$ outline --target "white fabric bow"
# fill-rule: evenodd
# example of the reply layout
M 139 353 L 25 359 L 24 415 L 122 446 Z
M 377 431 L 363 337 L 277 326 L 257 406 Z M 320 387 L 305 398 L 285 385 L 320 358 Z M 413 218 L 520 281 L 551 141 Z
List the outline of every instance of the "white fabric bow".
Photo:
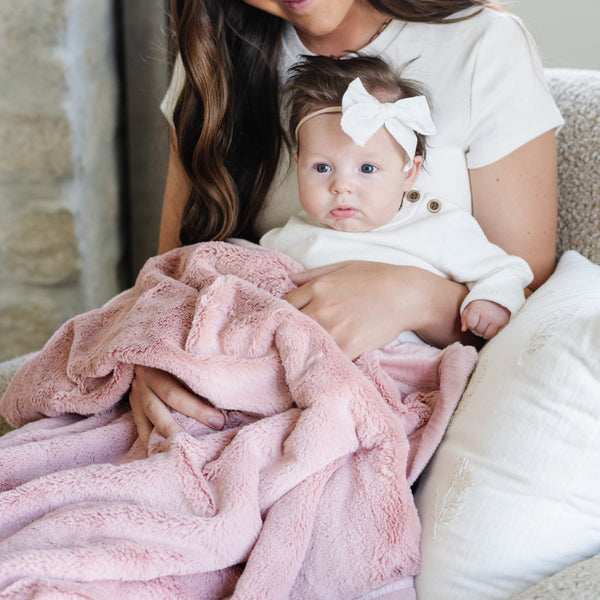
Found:
M 407 153 L 409 160 L 403 170 L 408 171 L 412 166 L 417 143 L 416 131 L 427 136 L 436 133 L 436 128 L 432 120 L 427 99 L 422 95 L 398 100 L 392 103 L 382 103 L 366 91 L 360 79 L 356 78 L 348 87 L 342 99 L 342 111 L 341 126 L 344 132 L 348 134 L 357 145 L 364 146 L 368 139 L 383 125 Z

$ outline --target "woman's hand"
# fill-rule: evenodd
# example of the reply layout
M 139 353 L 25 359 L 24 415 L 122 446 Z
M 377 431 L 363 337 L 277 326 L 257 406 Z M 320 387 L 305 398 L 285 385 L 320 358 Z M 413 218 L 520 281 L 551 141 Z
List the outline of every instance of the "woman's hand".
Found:
M 139 437 L 144 447 L 148 448 L 148 441 L 153 428 L 165 437 L 182 430 L 174 420 L 169 407 L 179 412 L 195 419 L 215 429 L 220 430 L 225 426 L 225 417 L 222 413 L 188 391 L 173 377 L 165 372 L 147 367 L 136 366 L 129 399 L 135 424 L 137 428 Z
M 459 307 L 467 292 L 464 286 L 444 279 L 420 268 L 363 261 L 352 261 L 317 268 L 294 275 L 292 279 L 299 287 L 286 294 L 285 299 L 319 323 L 333 338 L 347 356 L 352 359 L 391 342 L 403 331 L 414 330 L 425 340 L 435 345 L 443 346 L 460 338 Z

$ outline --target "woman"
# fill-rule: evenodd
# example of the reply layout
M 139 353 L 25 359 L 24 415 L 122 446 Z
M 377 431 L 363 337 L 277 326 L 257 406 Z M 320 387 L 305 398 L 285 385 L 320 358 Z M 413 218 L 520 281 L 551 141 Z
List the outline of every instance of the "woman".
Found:
M 285 154 L 279 122 L 279 80 L 302 53 L 342 56 L 359 50 L 365 54 L 380 54 L 399 68 L 406 63 L 405 76 L 423 82 L 431 91 L 438 134 L 431 139 L 428 173 L 419 179 L 418 189 L 442 194 L 471 211 L 491 241 L 528 262 L 534 274 L 531 290 L 542 284 L 554 269 L 557 200 L 555 129 L 563 123 L 543 82 L 543 74 L 532 42 L 517 20 L 499 10 L 488 0 L 218 0 L 176 1 L 172 6 L 181 59 L 165 102 L 165 113 L 173 122 L 172 146 L 163 211 L 159 251 L 164 252 L 181 244 L 235 236 L 253 239 L 297 211 L 298 205 L 284 181 L 294 182 L 294 174 L 281 169 L 283 183 L 273 183 L 280 154 Z M 349 262 L 309 271 L 296 278 L 297 288 L 286 297 L 290 303 L 319 322 L 350 358 L 391 342 L 401 330 L 412 330 L 439 347 L 460 338 L 458 311 L 468 289 L 419 269 L 367 262 Z M 224 427 L 224 416 L 182 388 L 167 374 L 138 367 L 129 399 L 140 436 L 145 443 L 153 427 L 165 436 L 177 430 L 168 406 L 217 429 Z

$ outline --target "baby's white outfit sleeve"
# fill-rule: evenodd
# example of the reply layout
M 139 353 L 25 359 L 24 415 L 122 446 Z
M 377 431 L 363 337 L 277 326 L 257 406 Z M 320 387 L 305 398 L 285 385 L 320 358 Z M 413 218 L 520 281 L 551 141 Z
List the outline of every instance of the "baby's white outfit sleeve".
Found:
M 460 308 L 461 314 L 469 303 L 481 299 L 495 302 L 509 310 L 513 314 L 519 310 L 525 301 L 524 289 L 533 279 L 533 274 L 527 262 L 520 257 L 508 254 L 498 246 L 489 241 L 474 217 L 459 208 L 444 201 L 442 210 L 446 210 L 445 227 L 450 227 L 451 234 L 445 236 L 441 248 L 439 268 L 447 272 L 453 280 L 464 283 L 470 289 Z

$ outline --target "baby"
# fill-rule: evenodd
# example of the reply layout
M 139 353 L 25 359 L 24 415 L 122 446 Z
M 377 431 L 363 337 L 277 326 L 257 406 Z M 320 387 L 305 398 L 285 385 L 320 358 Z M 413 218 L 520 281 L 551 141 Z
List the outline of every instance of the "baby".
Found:
M 460 309 L 461 327 L 487 339 L 497 334 L 524 302 L 524 289 L 534 276 L 524 259 L 508 255 L 499 247 L 489 242 L 475 219 L 464 210 L 440 198 L 413 189 L 426 153 L 426 136 L 436 133 L 427 99 L 415 84 L 401 78 L 381 59 L 373 57 L 338 58 L 310 56 L 294 67 L 286 89 L 290 97 L 289 131 L 297 146 L 296 160 L 301 212 L 290 218 L 284 227 L 270 230 L 260 240 L 261 245 L 288 254 L 308 269 L 349 260 L 365 260 L 420 267 L 467 285 L 469 292 Z M 416 334 L 407 331 L 400 341 L 415 340 Z

